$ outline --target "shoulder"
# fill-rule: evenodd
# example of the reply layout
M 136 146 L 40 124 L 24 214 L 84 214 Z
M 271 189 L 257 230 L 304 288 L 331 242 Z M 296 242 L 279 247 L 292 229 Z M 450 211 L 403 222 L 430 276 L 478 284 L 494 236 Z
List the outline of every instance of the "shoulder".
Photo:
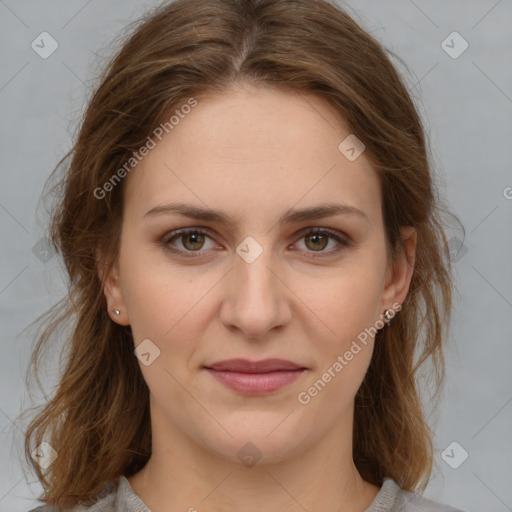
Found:
M 426 498 L 415 493 L 401 490 L 397 502 L 398 510 L 402 510 L 405 512 L 465 512 L 450 506 L 442 504 Z
M 464 512 L 464 511 L 434 501 L 412 492 L 403 490 L 390 478 L 385 479 L 382 487 L 374 501 L 365 512 L 389 512 L 393 511 L 408 512 Z

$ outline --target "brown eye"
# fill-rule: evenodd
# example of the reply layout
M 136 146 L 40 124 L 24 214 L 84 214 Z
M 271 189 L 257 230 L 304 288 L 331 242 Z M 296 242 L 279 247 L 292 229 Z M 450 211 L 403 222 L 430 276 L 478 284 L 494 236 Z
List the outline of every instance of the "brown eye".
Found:
M 312 233 L 305 236 L 306 246 L 310 249 L 314 251 L 320 251 L 324 249 L 327 245 L 330 237 L 324 234 Z
M 211 236 L 204 229 L 198 228 L 188 228 L 180 230 L 174 231 L 163 237 L 162 242 L 165 248 L 177 254 L 194 257 L 199 257 L 208 249 L 214 249 L 216 245 Z
M 187 233 L 179 236 L 182 240 L 182 244 L 187 250 L 194 251 L 201 249 L 204 244 L 205 238 L 204 234 L 198 233 Z
M 347 249 L 352 246 L 351 240 L 339 232 L 325 228 L 314 227 L 303 233 L 302 237 L 295 247 L 302 251 L 310 258 L 316 258 L 334 256 L 342 251 Z
M 208 249 L 222 249 L 215 242 L 209 231 L 199 228 L 186 228 L 170 232 L 162 238 L 161 242 L 165 249 L 180 256 L 191 257 L 201 257 L 206 255 Z M 300 240 L 300 245 L 304 246 L 298 249 L 312 258 L 333 256 L 338 253 L 351 247 L 351 241 L 336 231 L 315 227 L 304 233 Z

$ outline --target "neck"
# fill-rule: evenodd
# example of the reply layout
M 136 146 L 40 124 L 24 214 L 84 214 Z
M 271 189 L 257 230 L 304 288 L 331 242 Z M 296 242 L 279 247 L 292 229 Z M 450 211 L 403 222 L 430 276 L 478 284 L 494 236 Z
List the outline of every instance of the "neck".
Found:
M 305 510 L 347 512 L 363 512 L 374 500 L 379 488 L 363 480 L 352 461 L 352 435 L 340 435 L 339 431 L 332 431 L 318 443 L 306 449 L 302 447 L 296 454 L 270 464 L 257 464 L 249 468 L 238 462 L 234 462 L 197 444 L 179 430 L 166 431 L 165 435 L 153 424 L 153 438 L 152 455 L 145 467 L 138 473 L 128 478 L 133 490 L 153 512 L 174 510 L 219 512 L 227 510 L 243 510 L 247 512 L 259 512 L 263 510 L 270 512 L 301 512 Z

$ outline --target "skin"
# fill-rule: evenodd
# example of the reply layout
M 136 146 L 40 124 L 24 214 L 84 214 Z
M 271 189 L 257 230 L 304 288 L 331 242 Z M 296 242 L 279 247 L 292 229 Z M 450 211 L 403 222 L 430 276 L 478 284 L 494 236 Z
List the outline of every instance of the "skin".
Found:
M 114 322 L 132 327 L 135 347 L 148 338 L 160 349 L 160 355 L 148 366 L 138 363 L 150 391 L 153 450 L 147 466 L 128 479 L 133 489 L 153 512 L 173 510 L 224 511 L 365 511 L 380 489 L 362 480 L 352 460 L 352 431 L 354 398 L 370 362 L 374 338 L 305 406 L 296 398 L 324 374 L 365 328 L 373 327 L 384 311 L 404 302 L 412 277 L 416 239 L 414 228 L 402 228 L 404 250 L 392 261 L 387 250 L 378 177 L 365 153 L 351 162 L 337 148 L 351 132 L 325 101 L 314 96 L 238 84 L 228 93 L 198 100 L 198 104 L 150 153 L 125 180 L 125 207 L 118 261 L 107 276 L 105 290 L 109 311 L 120 309 L 120 316 L 111 315 Z M 223 386 L 202 368 L 205 364 L 237 357 L 258 360 L 275 357 L 291 360 L 308 368 L 293 384 L 267 395 L 247 397 Z M 301 209 L 326 203 L 339 203 L 360 209 L 365 215 L 340 215 L 285 224 L 278 220 L 288 209 Z M 232 219 L 233 225 L 189 218 L 176 213 L 145 214 L 153 208 L 173 202 L 220 210 Z M 331 251 L 340 245 L 334 238 L 312 239 L 306 235 L 308 227 L 330 228 L 352 243 L 336 254 Z M 244 261 L 235 250 L 247 236 L 253 237 L 264 250 L 251 264 Z M 255 466 L 247 467 L 236 457 L 239 450 L 250 441 L 262 456 Z M 170 240 L 173 229 L 203 226 L 211 233 L 198 241 L 187 236 Z M 165 249 L 166 245 L 200 257 L 179 256 Z

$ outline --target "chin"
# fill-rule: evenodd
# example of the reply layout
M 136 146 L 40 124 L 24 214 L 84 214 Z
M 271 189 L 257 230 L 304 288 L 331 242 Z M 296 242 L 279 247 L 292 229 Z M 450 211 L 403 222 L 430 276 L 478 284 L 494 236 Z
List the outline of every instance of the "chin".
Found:
M 241 421 L 225 421 L 223 425 L 231 436 L 224 431 L 220 436 L 211 437 L 211 432 L 205 433 L 201 443 L 203 447 L 228 461 L 250 467 L 278 463 L 300 454 L 307 446 L 317 428 L 313 424 L 309 426 L 312 431 L 308 434 L 303 421 L 301 426 L 295 417 L 295 412 L 286 417 L 290 410 L 286 414 L 280 413 L 265 414 L 260 411 L 252 413 L 244 413 Z

